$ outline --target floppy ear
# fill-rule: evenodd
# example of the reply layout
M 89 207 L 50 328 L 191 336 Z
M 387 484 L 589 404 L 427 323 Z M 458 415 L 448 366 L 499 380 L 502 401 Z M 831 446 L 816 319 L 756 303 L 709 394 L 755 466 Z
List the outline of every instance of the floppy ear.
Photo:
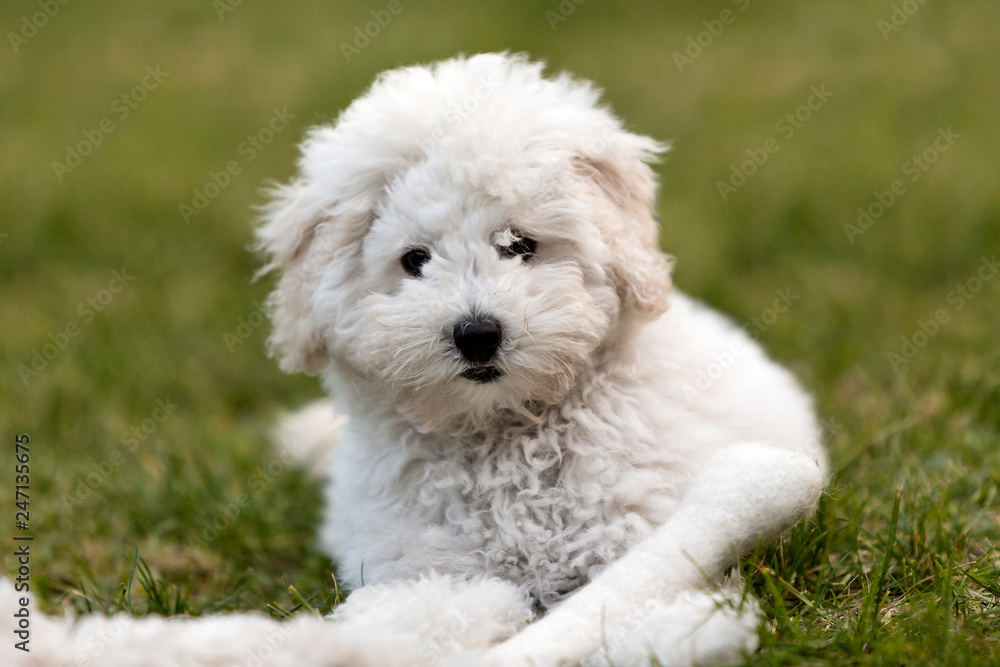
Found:
M 281 369 L 287 372 L 317 373 L 327 362 L 326 346 L 316 324 L 311 307 L 312 297 L 319 280 L 318 253 L 311 250 L 319 228 L 325 221 L 321 203 L 309 200 L 306 188 L 298 181 L 288 185 L 275 188 L 269 193 L 272 199 L 263 207 L 260 225 L 257 230 L 255 249 L 265 255 L 267 262 L 258 273 L 258 277 L 272 271 L 280 271 L 278 283 L 268 299 L 268 311 L 274 328 L 268 343 L 269 354 L 278 358 Z
M 284 371 L 317 374 L 330 362 L 330 353 L 323 332 L 323 323 L 318 321 L 313 301 L 325 270 L 333 262 L 346 276 L 359 269 L 356 265 L 363 237 L 372 222 L 372 213 L 391 175 L 406 165 L 404 148 L 369 130 L 370 114 L 363 97 L 345 110 L 335 124 L 311 128 L 300 147 L 297 177 L 291 183 L 271 189 L 257 228 L 255 248 L 267 259 L 258 276 L 274 271 L 280 273 L 277 286 L 269 298 L 269 312 L 273 326 L 268 348 Z
M 608 268 L 616 284 L 624 308 L 641 315 L 652 317 L 666 312 L 671 285 L 672 259 L 668 259 L 659 249 L 659 230 L 654 211 L 656 190 L 655 176 L 647 163 L 656 161 L 659 154 L 665 152 L 666 147 L 648 138 L 621 132 L 604 142 L 598 142 L 598 150 L 575 158 L 575 169 L 595 183 L 610 205 L 610 214 L 603 216 L 600 226 L 604 242 L 612 250 Z
M 329 361 L 329 352 L 315 313 L 313 299 L 326 267 L 335 262 L 343 264 L 346 271 L 351 272 L 363 236 L 371 220 L 372 201 L 365 197 L 329 202 L 324 195 L 328 195 L 333 187 L 319 187 L 316 180 L 304 176 L 290 184 L 271 189 L 269 202 L 263 206 L 255 247 L 268 260 L 256 276 L 275 271 L 280 272 L 278 282 L 267 303 L 273 329 L 268 345 L 270 355 L 278 358 L 281 369 L 287 372 L 319 373 Z

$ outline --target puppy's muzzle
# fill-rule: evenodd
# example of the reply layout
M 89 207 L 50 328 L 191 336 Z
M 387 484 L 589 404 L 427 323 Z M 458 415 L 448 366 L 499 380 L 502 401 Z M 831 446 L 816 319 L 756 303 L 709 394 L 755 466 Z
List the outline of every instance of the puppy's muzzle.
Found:
M 464 359 L 477 366 L 468 369 L 462 374 L 465 378 L 479 383 L 490 382 L 499 378 L 503 374 L 497 367 L 487 364 L 494 359 L 503 339 L 503 329 L 499 321 L 491 317 L 476 317 L 455 323 L 453 331 L 453 338 L 456 348 Z

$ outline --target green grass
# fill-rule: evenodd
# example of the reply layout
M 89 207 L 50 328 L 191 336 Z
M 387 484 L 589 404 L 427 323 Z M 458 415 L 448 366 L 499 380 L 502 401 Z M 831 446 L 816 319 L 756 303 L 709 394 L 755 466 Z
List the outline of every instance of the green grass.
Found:
M 266 436 L 278 411 L 320 394 L 310 378 L 282 376 L 264 353 L 265 323 L 229 351 L 224 337 L 252 318 L 269 285 L 249 282 L 258 262 L 246 251 L 261 184 L 291 175 L 296 145 L 306 127 L 332 118 L 383 68 L 465 52 L 520 49 L 603 84 L 608 100 L 635 130 L 673 141 L 673 152 L 661 167 L 663 247 L 678 257 L 677 285 L 746 322 L 763 314 L 779 289 L 790 288 L 801 298 L 762 333 L 763 344 L 809 386 L 830 426 L 829 444 L 836 477 L 816 519 L 745 564 L 744 574 L 770 619 L 752 664 L 998 664 L 1000 482 L 1000 279 L 987 280 L 969 299 L 954 296 L 1000 248 L 1000 135 L 996 83 L 1000 6 L 990 1 L 928 2 L 885 40 L 876 22 L 893 14 L 892 2 L 737 3 L 583 3 L 552 31 L 545 17 L 559 2 L 410 2 L 350 64 L 339 45 L 386 3 L 242 3 L 220 21 L 210 2 L 67 4 L 15 53 L 7 38 L 0 52 L 0 306 L 3 318 L 0 435 L 11 452 L 15 432 L 31 434 L 32 587 L 44 609 L 174 614 L 256 609 L 283 615 L 305 608 L 329 609 L 339 598 L 328 564 L 313 544 L 321 497 L 316 484 L 279 461 Z M 242 171 L 187 225 L 177 209 L 232 159 Z M 115 129 L 60 182 L 51 164 L 108 116 Z M 724 202 L 716 184 L 771 137 L 780 149 Z M 907 190 L 852 244 L 843 228 L 898 178 Z M 672 57 L 727 7 L 735 19 L 680 73 Z M 284 106 L 295 118 L 249 163 L 238 147 Z M 823 84 L 834 95 L 787 139 L 775 126 Z M 961 135 L 914 183 L 903 169 L 948 127 Z M 889 360 L 941 309 L 948 318 L 898 373 Z M 124 119 L 113 102 L 142 82 L 147 65 L 169 73 Z M 62 331 L 66 344 L 26 385 L 18 371 Z M 2 33 L 20 31 L 22 17 L 39 11 L 35 2 L 6 2 L 0 10 Z M 0 486 L 11 517 L 1 523 L 3 544 L 11 545 L 13 460 L 5 454 Z M 98 312 L 90 306 L 123 267 L 134 278 Z M 178 406 L 165 416 L 158 400 Z

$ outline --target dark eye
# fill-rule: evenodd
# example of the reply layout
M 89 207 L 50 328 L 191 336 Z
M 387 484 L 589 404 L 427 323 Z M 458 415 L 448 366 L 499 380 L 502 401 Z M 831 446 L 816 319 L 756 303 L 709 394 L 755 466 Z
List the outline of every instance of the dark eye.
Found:
M 497 247 L 500 254 L 507 258 L 521 257 L 526 260 L 534 255 L 536 249 L 537 243 L 534 239 L 515 235 L 513 240 L 509 245 Z
M 405 271 L 411 276 L 416 277 L 420 277 L 422 273 L 422 269 L 423 265 L 430 260 L 430 255 L 429 251 L 423 248 L 417 248 L 407 251 L 401 258 L 401 263 Z

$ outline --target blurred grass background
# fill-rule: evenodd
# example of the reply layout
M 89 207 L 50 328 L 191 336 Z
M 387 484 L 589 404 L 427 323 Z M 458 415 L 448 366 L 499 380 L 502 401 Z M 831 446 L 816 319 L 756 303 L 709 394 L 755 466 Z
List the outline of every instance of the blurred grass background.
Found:
M 121 605 L 130 581 L 134 612 L 197 613 L 219 609 L 270 609 L 279 616 L 302 606 L 285 589 L 292 583 L 318 608 L 336 600 L 329 567 L 312 542 L 321 504 L 317 486 L 279 460 L 266 435 L 278 411 L 320 394 L 314 379 L 282 376 L 263 351 L 268 325 L 253 326 L 268 283 L 250 284 L 257 262 L 246 249 L 261 185 L 291 176 L 298 141 L 308 126 L 331 120 L 385 68 L 479 51 L 521 50 L 600 84 L 610 105 L 637 131 L 674 143 L 661 168 L 662 247 L 679 258 L 675 280 L 682 289 L 748 322 L 766 312 L 780 289 L 801 297 L 762 334 L 763 343 L 813 391 L 827 420 L 836 479 L 816 521 L 750 561 L 744 572 L 771 619 L 753 664 L 997 664 L 1000 437 L 1000 279 L 984 280 L 969 298 L 955 296 L 1000 249 L 1000 47 L 1000 5 L 994 2 L 725 2 L 685 3 L 540 1 L 451 3 L 440 0 L 403 0 L 401 12 L 348 61 L 342 49 L 387 2 L 114 2 L 62 4 L 34 34 L 26 25 L 47 3 L 10 1 L 0 7 L 5 42 L 0 49 L 0 286 L 3 323 L 0 434 L 5 442 L 0 487 L 8 515 L 0 534 L 11 545 L 14 433 L 30 434 L 34 589 L 45 609 L 109 610 Z M 773 136 L 780 148 L 724 202 L 716 185 Z M 853 244 L 844 229 L 898 178 L 907 189 Z M 233 159 L 242 170 L 187 224 L 178 210 Z M 71 172 L 57 175 L 53 165 L 109 117 L 114 127 Z M 947 128 L 960 135 L 914 183 L 902 170 Z M 250 162 L 239 146 L 285 108 L 294 117 Z M 814 85 L 833 93 L 789 138 L 775 125 L 806 102 Z M 123 119 L 120 97 L 141 85 L 149 67 L 168 73 Z M 929 338 L 913 337 L 942 308 L 949 319 Z M 904 336 L 917 352 L 899 373 L 887 355 L 904 351 Z M 675 59 L 701 34 L 702 52 L 679 68 Z M 119 294 L 108 289 L 116 269 L 134 277 Z M 726 11 L 729 23 L 714 37 L 707 28 Z M 158 399 L 178 406 L 159 422 Z M 80 330 L 59 344 L 71 322 Z

